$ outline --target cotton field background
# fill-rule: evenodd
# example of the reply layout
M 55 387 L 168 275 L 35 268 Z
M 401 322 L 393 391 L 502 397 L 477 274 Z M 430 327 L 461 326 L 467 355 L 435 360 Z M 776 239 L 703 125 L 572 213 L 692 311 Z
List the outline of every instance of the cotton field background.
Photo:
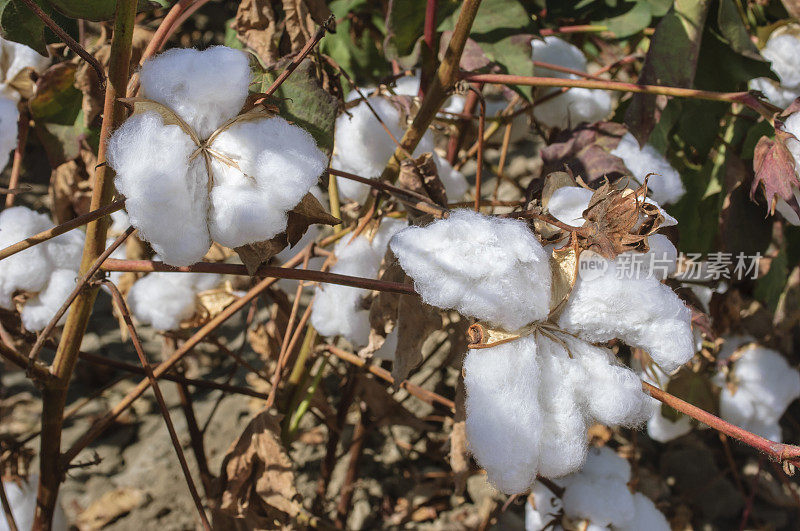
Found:
M 332 0 L 0 0 L 0 530 L 362 529 L 635 531 L 800 529 L 800 104 L 800 4 L 791 0 Z

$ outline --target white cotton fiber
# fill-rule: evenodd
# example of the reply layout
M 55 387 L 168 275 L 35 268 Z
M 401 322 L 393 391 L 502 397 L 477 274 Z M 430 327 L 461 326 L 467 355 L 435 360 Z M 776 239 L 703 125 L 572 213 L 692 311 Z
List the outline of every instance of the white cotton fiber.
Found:
M 0 261 L 0 308 L 13 309 L 12 298 L 15 291 L 19 290 L 33 292 L 37 292 L 44 289 L 52 271 L 52 266 L 46 250 L 49 242 L 26 249 Z M 4 248 L 37 233 L 51 228 L 52 224 L 47 216 L 24 207 L 19 206 L 5 209 L 0 214 L 0 248 Z
M 486 469 L 489 481 L 504 493 L 519 493 L 525 491 L 535 480 L 538 467 L 540 442 L 543 438 L 542 427 L 542 415 L 539 410 L 536 396 L 540 381 L 535 336 L 528 336 L 521 339 L 487 349 L 469 350 L 464 362 L 464 380 L 467 393 L 466 404 L 467 415 L 466 426 L 469 447 L 479 464 Z
M 112 136 L 108 145 L 108 162 L 116 173 L 115 184 L 119 192 L 124 195 L 131 225 L 138 229 L 140 237 L 149 242 L 166 263 L 177 266 L 190 265 L 201 260 L 209 248 L 211 243 L 206 221 L 208 206 L 208 178 L 201 154 L 190 162 L 189 157 L 197 148 L 190 138 L 178 125 L 165 125 L 159 115 L 153 111 L 130 117 Z
M 369 321 L 369 308 L 363 304 L 364 297 L 369 294 L 368 290 L 328 283 L 318 285 L 315 291 L 314 303 L 310 319 L 311 323 L 320 334 L 330 337 L 340 335 L 356 346 L 365 346 L 368 342 L 370 326 Z M 404 220 L 384 218 L 375 234 L 370 238 L 365 233 L 355 238 L 345 237 L 336 244 L 334 251 L 337 261 L 330 269 L 332 273 L 365 278 L 376 278 L 390 239 L 407 224 Z
M 800 39 L 793 35 L 786 33 L 782 34 L 773 34 L 768 40 L 765 47 L 761 51 L 762 55 L 771 62 L 771 67 L 780 80 L 779 84 L 768 78 L 757 78 L 750 81 L 749 86 L 750 90 L 760 90 L 770 102 L 777 106 L 786 108 L 796 98 L 800 96 L 800 69 L 797 63 L 797 57 L 800 52 Z
M 369 178 L 379 177 L 397 146 L 370 109 L 365 100 L 337 118 L 335 129 L 335 154 L 331 161 L 331 167 L 346 172 Z M 400 111 L 388 100 L 378 96 L 368 98 L 369 103 L 399 143 L 402 138 L 405 128 L 401 121 Z M 468 187 L 465 177 L 459 172 L 455 170 L 443 159 L 434 153 L 434 159 L 442 182 L 450 200 L 457 200 L 465 193 Z M 344 178 L 338 178 L 337 182 L 340 195 L 344 198 L 363 203 L 369 192 L 369 186 Z M 415 157 L 428 152 L 434 152 L 434 144 L 432 132 L 426 131 L 413 154 Z
M 800 171 L 800 139 L 800 113 L 793 113 L 788 117 L 784 123 L 784 130 L 792 134 L 795 138 L 790 138 L 786 141 L 786 145 L 795 161 L 795 172 Z M 786 200 L 778 198 L 775 205 L 776 210 L 790 223 L 795 226 L 800 225 L 800 218 L 795 210 L 788 204 Z M 800 205 L 800 189 L 794 187 L 793 192 L 796 200 Z M 798 90 L 798 96 L 800 96 L 800 87 Z
M 128 305 L 133 315 L 141 322 L 150 325 L 159 330 L 172 330 L 177 328 L 181 322 L 192 317 L 196 308 L 196 293 L 213 288 L 219 284 L 221 277 L 215 274 L 199 273 L 182 273 L 156 272 L 151 273 L 140 279 L 133 285 L 128 295 Z
M 25 45 L 4 39 L 0 37 L 0 98 L 8 98 L 18 102 L 21 96 L 13 85 L 16 77 L 26 69 L 30 69 L 40 74 L 49 65 L 50 61 L 49 57 L 42 56 L 37 52 L 31 48 Z
M 593 123 L 607 118 L 613 108 L 613 100 L 607 91 L 579 88 L 571 88 L 565 92 L 540 103 L 537 101 L 534 106 L 534 119 L 549 128 L 567 129 L 583 122 Z M 586 72 L 587 61 L 580 49 L 555 36 L 548 36 L 542 40 L 536 39 L 532 40 L 532 48 L 533 60 Z M 535 66 L 535 76 L 568 79 L 582 79 L 579 75 L 560 72 L 545 67 Z M 537 90 L 536 100 L 540 100 L 544 97 L 561 91 L 560 87 Z
M 19 115 L 16 102 L 10 99 L 0 96 L 0 171 L 5 168 L 11 157 L 11 152 L 16 148 L 18 123 Z
M 34 474 L 19 483 L 15 481 L 3 480 L 2 485 L 9 503 L 15 523 L 19 531 L 26 531 L 32 529 L 37 498 L 37 490 L 39 479 L 38 475 Z M 66 531 L 68 527 L 65 515 L 59 500 L 55 507 L 51 529 L 55 531 Z M 0 511 L 0 531 L 10 531 L 10 527 L 3 511 Z
M 239 122 L 218 135 L 211 145 L 213 152 L 221 154 L 223 161 L 216 157 L 212 158 L 213 184 L 210 197 L 209 229 L 212 239 L 232 249 L 249 243 L 267 240 L 286 229 L 287 214 L 308 192 L 327 165 L 327 160 L 310 134 L 279 117 L 262 120 Z
M 140 72 L 140 81 L 144 97 L 154 100 L 172 109 L 202 138 L 206 138 L 216 129 L 239 112 L 245 102 L 251 77 L 247 54 L 242 51 L 222 46 L 215 46 L 202 51 L 191 49 L 170 49 L 144 62 Z
M 632 346 L 644 349 L 665 372 L 670 373 L 691 358 L 694 353 L 694 344 L 691 327 L 691 311 L 670 288 L 660 283 L 657 278 L 626 275 L 619 279 L 614 264 L 608 263 L 606 271 L 594 278 L 578 278 L 559 319 L 559 325 L 564 329 L 570 331 L 591 342 L 601 342 L 617 338 Z M 597 255 L 597 260 L 606 260 Z
M 626 133 L 622 138 L 616 148 L 610 154 L 621 158 L 636 182 L 642 184 L 647 175 L 651 174 L 647 182 L 650 195 L 655 201 L 661 204 L 668 204 L 677 202 L 685 193 L 685 188 L 678 173 L 670 164 L 665 157 L 656 150 L 653 146 L 648 144 L 640 149 L 638 142 L 631 133 Z
M 779 421 L 789 404 L 800 396 L 800 373 L 789 365 L 779 352 L 754 344 L 746 345 L 738 354 L 742 355 L 734 362 L 731 377 L 735 390 L 731 390 L 726 384 L 724 375 L 720 373 L 715 377 L 715 381 L 722 389 L 720 396 L 720 414 L 723 419 L 779 443 L 782 439 Z
M 649 437 L 658 442 L 665 443 L 689 433 L 692 429 L 691 419 L 685 415 L 681 415 L 677 420 L 673 421 L 669 419 L 662 414 L 660 403 L 654 403 L 653 414 L 647 423 L 647 429 Z M 652 365 L 647 371 L 643 371 L 640 375 L 643 380 L 663 390 L 668 384 L 669 380 L 669 376 L 656 366 Z
M 671 527 L 665 516 L 660 512 L 652 501 L 646 496 L 638 492 L 633 494 L 634 506 L 634 516 L 632 520 L 626 524 L 621 526 L 617 526 L 618 531 L 670 531 Z
M 44 328 L 67 299 L 75 287 L 78 274 L 75 270 L 65 269 L 57 269 L 51 274 L 45 289 L 27 301 L 21 312 L 22 323 L 29 331 L 37 331 Z M 63 325 L 66 320 L 66 312 L 57 325 Z
M 542 531 L 548 528 L 551 522 L 559 520 L 560 515 L 563 510 L 563 504 L 560 498 L 541 482 L 537 482 L 533 487 L 531 492 L 531 496 L 525 505 L 525 531 Z M 559 529 L 558 525 L 554 529 Z
M 415 287 L 427 304 L 443 308 L 453 308 L 464 314 L 513 330 L 546 317 L 549 311 L 550 289 L 550 268 L 547 253 L 523 221 L 490 217 L 468 210 L 454 210 L 447 219 L 436 221 L 425 227 L 409 227 L 392 238 L 391 247 L 404 270 L 414 281 Z

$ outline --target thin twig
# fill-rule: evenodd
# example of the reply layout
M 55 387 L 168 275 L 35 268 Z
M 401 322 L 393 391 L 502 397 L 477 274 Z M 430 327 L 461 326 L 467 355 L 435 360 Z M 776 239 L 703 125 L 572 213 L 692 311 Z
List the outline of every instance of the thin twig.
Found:
M 120 210 L 125 206 L 124 200 L 119 200 L 101 208 L 84 214 L 64 223 L 42 232 L 36 234 L 0 250 L 0 261 L 17 253 L 58 236 L 83 225 Z
M 470 87 L 470 90 L 476 92 L 478 95 L 480 106 L 478 138 L 479 143 L 477 157 L 476 177 L 474 210 L 479 213 L 480 207 L 481 195 L 482 173 L 483 168 L 485 121 L 486 107 L 485 100 L 480 90 Z
M 332 13 L 327 20 L 320 26 L 312 39 L 306 42 L 303 47 L 265 92 L 267 96 L 271 96 L 292 73 L 299 65 L 328 31 L 331 31 L 331 25 L 335 22 L 335 18 Z
M 100 268 L 104 260 L 109 256 L 136 230 L 130 225 L 127 230 L 122 234 L 96 259 L 94 263 L 77 281 L 75 287 L 68 297 L 38 336 L 28 356 L 32 360 L 37 360 L 39 353 L 52 332 L 69 309 L 73 302 L 86 287 L 91 279 Z
M 57 24 L 38 6 L 34 0 L 21 0 L 34 14 L 38 18 L 52 31 L 74 52 L 88 63 L 95 71 L 102 86 L 105 87 L 106 81 L 106 75 L 104 69 L 101 64 L 64 30 Z
M 8 190 L 14 190 L 18 188 L 19 179 L 22 167 L 22 161 L 27 141 L 30 119 L 26 110 L 21 110 L 18 123 L 18 133 L 17 144 L 14 152 L 11 172 L 8 185 Z M 15 198 L 15 194 L 9 193 L 5 199 L 5 207 L 10 209 L 14 204 Z
M 128 308 L 122 295 L 114 283 L 109 280 L 105 279 L 101 282 L 107 287 L 128 329 L 132 343 L 144 369 L 168 430 L 170 438 L 177 456 L 189 490 L 196 507 L 203 526 L 207 531 L 211 531 L 211 526 L 208 520 L 185 457 L 181 444 L 174 427 L 167 405 L 142 346 L 136 329 L 134 325 Z

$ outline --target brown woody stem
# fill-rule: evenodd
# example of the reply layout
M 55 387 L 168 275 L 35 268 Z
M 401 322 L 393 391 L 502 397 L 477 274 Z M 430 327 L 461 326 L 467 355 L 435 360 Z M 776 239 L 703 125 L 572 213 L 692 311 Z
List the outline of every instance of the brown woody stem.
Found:
M 15 190 L 18 186 L 22 165 L 22 161 L 27 141 L 30 119 L 27 112 L 24 110 L 19 113 L 18 128 L 17 145 L 14 152 L 11 173 L 8 185 L 8 189 Z M 15 194 L 9 193 L 5 199 L 5 207 L 8 208 L 14 206 Z

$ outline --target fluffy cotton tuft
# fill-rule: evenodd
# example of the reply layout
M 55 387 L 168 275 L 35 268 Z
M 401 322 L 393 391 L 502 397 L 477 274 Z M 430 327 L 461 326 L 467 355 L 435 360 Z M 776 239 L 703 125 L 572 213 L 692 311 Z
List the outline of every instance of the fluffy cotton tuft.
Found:
M 234 167 L 216 158 L 212 159 L 213 185 L 211 192 L 209 224 L 211 238 L 221 244 L 233 248 L 252 242 L 268 240 L 286 228 L 287 214 L 317 182 L 317 177 L 326 169 L 327 161 L 310 134 L 278 117 L 263 120 L 242 122 L 235 124 L 220 134 L 211 145 L 214 150 L 235 163 Z
M 771 62 L 772 69 L 780 80 L 780 84 L 768 78 L 755 78 L 749 84 L 750 90 L 760 90 L 770 102 L 777 106 L 785 108 L 800 96 L 800 68 L 797 63 L 797 57 L 800 52 L 800 39 L 793 35 L 787 33 L 771 35 L 765 46 L 761 51 L 762 55 Z
M 611 112 L 613 104 L 612 98 L 607 91 L 593 90 L 581 88 L 572 88 L 563 93 L 536 104 L 534 108 L 534 117 L 539 123 L 551 128 L 567 129 L 584 122 L 593 123 L 607 118 Z M 535 38 L 532 42 L 533 60 L 586 72 L 586 59 L 580 49 L 555 36 L 549 36 L 541 40 Z M 580 79 L 579 75 L 560 72 L 548 68 L 536 66 L 534 75 L 546 77 L 555 77 L 565 79 Z M 537 100 L 560 91 L 557 87 L 537 91 Z
M 138 229 L 140 237 L 149 242 L 166 263 L 177 266 L 190 265 L 202 259 L 211 243 L 206 220 L 208 208 L 208 179 L 201 155 L 189 162 L 189 157 L 196 148 L 190 137 L 177 125 L 165 125 L 160 115 L 154 111 L 130 117 L 112 136 L 108 145 L 108 162 L 116 171 L 115 183 L 119 192 L 125 196 L 130 223 Z
M 576 333 L 586 341 L 601 342 L 617 338 L 625 341 L 628 345 L 644 349 L 665 372 L 670 373 L 689 360 L 694 355 L 694 344 L 691 327 L 691 311 L 670 288 L 660 283 L 657 278 L 650 276 L 619 275 L 614 263 L 607 261 L 607 269 L 596 278 L 578 278 L 559 319 L 559 324 L 563 329 Z M 606 260 L 598 255 L 596 260 Z
M 363 346 L 368 343 L 370 326 L 369 321 L 369 310 L 363 303 L 363 298 L 369 294 L 368 290 L 333 284 L 321 284 L 317 287 L 310 320 L 315 329 L 324 336 L 341 335 L 354 345 Z M 336 244 L 334 251 L 337 261 L 329 271 L 333 273 L 368 278 L 376 278 L 391 238 L 407 224 L 403 221 L 384 217 L 379 228 L 371 239 L 363 234 L 355 238 L 345 237 Z
M 108 163 L 116 170 L 116 187 L 125 196 L 130 222 L 169 265 L 188 265 L 201 260 L 211 245 L 212 238 L 221 244 L 232 248 L 270 239 L 285 229 L 288 211 L 298 204 L 324 170 L 327 160 L 309 133 L 277 117 L 236 121 L 211 137 L 218 128 L 236 117 L 246 98 L 250 76 L 247 57 L 243 52 L 223 47 L 213 47 L 206 50 L 171 50 L 145 62 L 140 76 L 146 95 L 176 112 L 198 136 L 203 146 L 196 145 L 189 134 L 177 125 L 166 125 L 160 113 L 149 111 L 134 115 L 115 132 L 108 144 Z
M 220 283 L 221 275 L 206 273 L 182 273 L 156 272 L 151 273 L 140 279 L 133 285 L 129 293 L 127 302 L 132 313 L 138 320 L 160 330 L 172 330 L 178 328 L 181 322 L 192 317 L 196 308 L 196 297 L 199 292 L 212 289 Z
M 140 82 L 144 97 L 158 102 L 172 109 L 195 131 L 204 139 L 220 126 L 238 113 L 245 103 L 251 78 L 247 54 L 242 51 L 222 46 L 215 46 L 202 51 L 191 49 L 170 49 L 146 61 L 140 70 Z
M 25 304 L 22 311 L 22 321 L 27 330 L 36 331 L 41 330 L 55 314 L 74 287 L 74 283 L 80 264 L 84 238 L 84 233 L 78 229 L 66 233 L 6 258 L 0 261 L 0 308 L 13 309 L 12 296 L 18 291 L 28 292 L 34 295 Z M 43 231 L 50 229 L 53 225 L 48 217 L 25 207 L 19 206 L 5 209 L 0 214 L 0 249 Z
M 3 480 L 2 484 L 16 525 L 20 531 L 32 529 L 33 525 L 37 499 L 37 489 L 39 481 L 39 475 L 31 474 L 26 480 L 16 481 Z M 55 507 L 51 530 L 56 531 L 66 531 L 68 527 L 66 518 L 59 499 Z M 0 512 L 0 531 L 10 531 L 11 527 L 8 523 L 4 512 Z
M 800 373 L 789 365 L 779 352 L 754 344 L 748 344 L 736 353 L 741 356 L 734 362 L 730 378 L 736 389 L 732 391 L 726 384 L 725 377 L 721 372 L 715 377 L 715 381 L 722 389 L 720 396 L 720 414 L 723 419 L 771 440 L 780 442 L 782 438 L 779 421 L 789 404 L 800 396 Z
M 560 498 L 542 483 L 538 481 L 531 490 L 531 497 L 525 505 L 525 531 L 542 531 L 554 521 L 558 521 L 563 509 L 563 504 Z M 554 529 L 558 529 L 557 525 Z
M 409 227 L 392 238 L 391 247 L 404 271 L 414 279 L 415 287 L 427 304 L 443 308 L 453 308 L 464 314 L 513 330 L 535 321 L 544 319 L 548 315 L 550 296 L 550 271 L 547 253 L 523 221 L 490 217 L 465 209 L 453 211 L 447 219 L 436 221 L 425 227 Z
M 335 129 L 335 154 L 331 161 L 331 167 L 346 172 L 369 178 L 376 178 L 380 175 L 397 146 L 370 109 L 365 100 L 337 118 Z M 434 152 L 434 142 L 432 133 L 427 131 L 413 153 L 415 157 L 427 152 L 432 152 L 442 182 L 450 199 L 458 199 L 466 193 L 468 186 L 465 177 Z M 369 103 L 398 141 L 402 138 L 404 131 L 401 122 L 401 113 L 388 99 L 375 96 L 368 98 Z M 369 194 L 369 186 L 343 178 L 337 178 L 339 193 L 344 197 L 361 203 Z
M 660 404 L 655 404 L 653 415 L 648 421 L 647 426 L 648 434 L 650 438 L 661 443 L 665 443 L 689 433 L 692 429 L 691 418 L 683 414 L 675 421 L 669 419 L 662 414 Z M 656 366 L 651 366 L 648 372 L 641 372 L 641 379 L 661 389 L 665 389 L 669 381 L 669 376 Z
M 611 154 L 622 159 L 625 165 L 630 171 L 633 177 L 639 184 L 643 183 L 646 176 L 651 174 L 647 182 L 651 197 L 660 204 L 668 204 L 677 202 L 685 193 L 685 188 L 678 173 L 670 164 L 665 157 L 656 150 L 653 146 L 648 144 L 640 148 L 638 142 L 631 133 L 626 133 Z

